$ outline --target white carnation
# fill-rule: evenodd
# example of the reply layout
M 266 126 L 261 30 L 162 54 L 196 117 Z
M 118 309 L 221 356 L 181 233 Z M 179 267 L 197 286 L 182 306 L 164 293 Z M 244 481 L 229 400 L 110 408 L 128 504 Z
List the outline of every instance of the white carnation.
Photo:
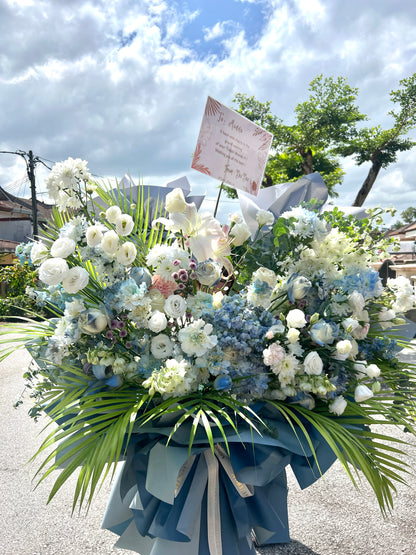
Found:
M 335 398 L 333 402 L 329 404 L 328 408 L 329 412 L 339 416 L 343 414 L 347 406 L 347 402 L 344 397 L 341 395 Z

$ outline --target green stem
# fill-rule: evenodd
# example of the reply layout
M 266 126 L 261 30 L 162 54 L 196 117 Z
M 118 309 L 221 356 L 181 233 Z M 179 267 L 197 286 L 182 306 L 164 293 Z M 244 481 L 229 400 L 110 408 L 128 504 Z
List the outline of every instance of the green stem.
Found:
M 220 197 L 223 189 L 224 183 L 222 182 L 219 188 L 219 192 L 218 194 L 216 203 L 214 213 L 214 218 L 215 218 L 217 213 Z

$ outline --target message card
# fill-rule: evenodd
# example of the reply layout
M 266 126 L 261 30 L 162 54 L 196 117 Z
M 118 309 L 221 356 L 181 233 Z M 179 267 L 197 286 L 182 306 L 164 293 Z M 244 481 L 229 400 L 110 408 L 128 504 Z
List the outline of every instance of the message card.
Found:
M 263 176 L 273 135 L 239 114 L 212 98 L 208 97 L 198 139 L 191 167 L 196 170 L 219 180 L 235 188 L 257 196 Z

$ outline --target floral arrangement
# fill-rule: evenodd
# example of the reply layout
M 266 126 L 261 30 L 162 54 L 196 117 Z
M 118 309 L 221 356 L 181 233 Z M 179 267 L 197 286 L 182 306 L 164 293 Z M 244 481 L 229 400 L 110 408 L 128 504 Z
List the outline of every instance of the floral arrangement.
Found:
M 356 483 L 352 469 L 363 473 L 373 487 L 383 512 L 392 506 L 394 484 L 406 470 L 406 463 L 396 456 L 401 450 L 389 433 L 372 432 L 370 425 L 403 426 L 414 434 L 414 407 L 415 367 L 398 362 L 397 353 L 407 343 L 397 335 L 404 314 L 416 304 L 413 288 L 405 278 L 389 279 L 385 288 L 371 265 L 388 246 L 378 229 L 379 213 L 359 222 L 337 210 L 321 214 L 313 205 L 291 208 L 278 217 L 263 209 L 257 213 L 258 230 L 253 236 L 240 215 L 233 215 L 225 226 L 209 213 L 199 212 L 178 188 L 160 196 L 156 217 L 150 222 L 146 186 L 140 186 L 133 202 L 133 191 L 93 182 L 85 161 L 70 159 L 54 167 L 47 182 L 49 193 L 56 203 L 54 219 L 44 236 L 24 247 L 25 259 L 38 271 L 37 288 L 27 287 L 27 295 L 55 316 L 45 321 L 26 320 L 8 327 L 30 351 L 37 364 L 25 373 L 34 400 L 33 417 L 45 411 L 56 425 L 39 452 L 59 441 L 42 465 L 43 477 L 65 464 L 52 491 L 51 498 L 70 474 L 81 467 L 74 503 L 90 501 L 99 481 L 121 457 L 133 433 L 169 418 L 169 443 L 187 425 L 189 453 L 201 429 L 211 450 L 219 440 L 228 452 L 228 435 L 248 428 L 253 433 L 279 436 L 263 411 L 271 408 L 310 447 L 316 460 L 310 429 L 319 433 Z

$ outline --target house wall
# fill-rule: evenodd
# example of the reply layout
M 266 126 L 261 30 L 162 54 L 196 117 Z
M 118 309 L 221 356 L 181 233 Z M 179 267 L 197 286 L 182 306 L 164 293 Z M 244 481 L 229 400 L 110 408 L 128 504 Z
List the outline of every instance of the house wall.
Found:
M 1 221 L 0 219 L 0 238 L 4 240 L 14 241 L 21 242 L 26 242 L 33 234 L 31 221 L 27 220 Z

